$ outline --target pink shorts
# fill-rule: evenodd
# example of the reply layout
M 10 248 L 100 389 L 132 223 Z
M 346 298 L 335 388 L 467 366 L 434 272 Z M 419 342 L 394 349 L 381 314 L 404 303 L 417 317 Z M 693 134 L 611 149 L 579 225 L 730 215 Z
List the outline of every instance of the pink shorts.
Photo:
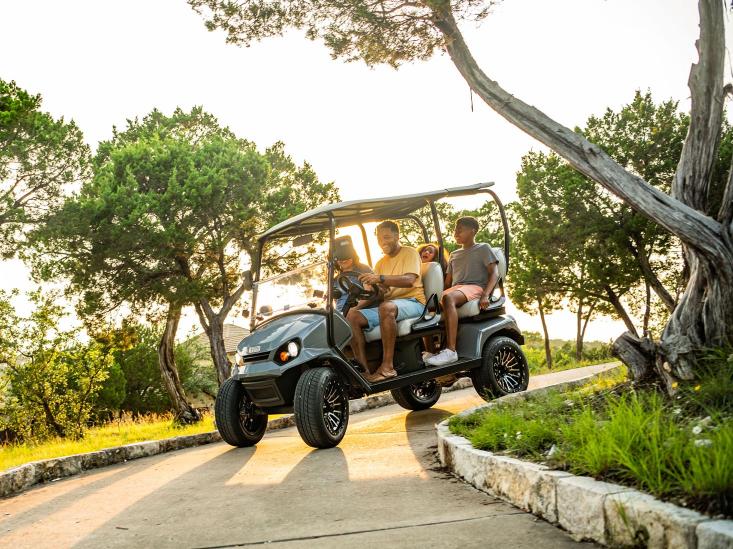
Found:
M 478 285 L 470 285 L 460 284 L 451 287 L 443 291 L 444 295 L 445 294 L 450 292 L 459 291 L 466 296 L 467 301 L 472 301 L 472 300 L 480 298 L 484 290 L 485 289 Z

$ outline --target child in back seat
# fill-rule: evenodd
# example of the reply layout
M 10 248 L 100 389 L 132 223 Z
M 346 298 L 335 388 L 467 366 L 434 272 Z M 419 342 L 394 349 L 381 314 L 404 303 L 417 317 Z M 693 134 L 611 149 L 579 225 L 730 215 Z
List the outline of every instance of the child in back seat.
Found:
M 498 259 L 488 244 L 475 242 L 475 238 L 480 226 L 474 217 L 463 217 L 457 220 L 454 232 L 454 239 L 461 247 L 451 253 L 445 281 L 446 288 L 441 299 L 442 315 L 446 332 L 446 348 L 434 355 L 425 357 L 426 365 L 439 366 L 450 364 L 458 360 L 456 348 L 458 321 L 457 309 L 469 301 L 479 298 L 479 306 L 481 310 L 488 308 L 490 296 L 498 280 Z

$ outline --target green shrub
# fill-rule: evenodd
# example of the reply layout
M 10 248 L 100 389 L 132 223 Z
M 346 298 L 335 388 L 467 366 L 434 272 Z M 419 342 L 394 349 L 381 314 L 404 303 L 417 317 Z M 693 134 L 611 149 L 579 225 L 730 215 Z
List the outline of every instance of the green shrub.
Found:
M 623 370 L 578 389 L 565 392 L 552 391 L 517 403 L 502 404 L 480 411 L 465 418 L 453 417 L 450 422 L 451 430 L 466 437 L 478 448 L 542 461 L 554 467 L 636 487 L 657 496 L 688 505 L 705 512 L 733 515 L 733 416 L 731 408 L 731 391 L 733 384 L 733 359 L 726 349 L 706 353 L 706 365 L 699 380 L 684 387 L 672 398 L 653 389 L 636 390 L 625 380 Z

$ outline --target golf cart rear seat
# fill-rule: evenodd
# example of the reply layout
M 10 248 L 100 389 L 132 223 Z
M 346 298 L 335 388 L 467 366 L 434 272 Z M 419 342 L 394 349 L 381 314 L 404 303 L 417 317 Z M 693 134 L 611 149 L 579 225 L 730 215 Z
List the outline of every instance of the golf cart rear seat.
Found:
M 493 296 L 488 310 L 482 312 L 479 306 L 479 298 L 469 301 L 459 308 L 457 310 L 459 320 L 468 318 L 472 318 L 502 308 L 505 302 L 505 297 L 502 290 L 502 295 L 494 300 Z M 411 331 L 415 332 L 433 328 L 438 325 L 441 319 L 441 314 L 436 314 L 432 316 L 426 316 L 417 320 L 412 322 Z M 428 304 L 437 310 L 437 305 L 442 297 L 443 289 L 442 279 L 441 277 L 440 291 L 436 291 L 435 287 L 424 282 L 426 295 L 428 300 Z M 507 269 L 505 257 L 503 249 L 491 247 L 498 260 L 499 280 L 502 281 L 506 275 Z M 436 262 L 429 265 L 433 265 L 437 266 Z M 436 295 L 435 299 L 433 296 L 434 292 Z
M 421 275 L 428 306 L 422 316 L 402 320 L 397 323 L 397 337 L 405 336 L 413 332 L 420 331 L 436 327 L 440 323 L 441 315 L 434 312 L 440 302 L 444 289 L 442 268 L 437 262 L 422 264 Z M 480 314 L 479 300 L 476 299 L 468 302 L 458 309 L 458 319 L 474 317 Z M 506 263 L 503 250 L 496 248 L 492 248 L 499 262 L 499 280 L 503 279 L 506 274 Z M 366 343 L 381 339 L 381 330 L 379 325 L 364 332 Z M 498 300 L 492 303 L 489 310 L 502 307 L 505 300 L 503 295 Z

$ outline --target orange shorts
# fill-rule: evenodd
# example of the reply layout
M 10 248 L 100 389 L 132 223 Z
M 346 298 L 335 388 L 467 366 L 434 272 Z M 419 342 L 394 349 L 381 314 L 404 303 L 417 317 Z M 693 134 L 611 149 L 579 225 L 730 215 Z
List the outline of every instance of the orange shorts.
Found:
M 462 293 L 466 296 L 467 301 L 472 301 L 472 300 L 480 298 L 484 290 L 485 289 L 478 285 L 473 285 L 459 284 L 446 289 L 443 293 L 445 294 L 451 292 L 458 291 Z

